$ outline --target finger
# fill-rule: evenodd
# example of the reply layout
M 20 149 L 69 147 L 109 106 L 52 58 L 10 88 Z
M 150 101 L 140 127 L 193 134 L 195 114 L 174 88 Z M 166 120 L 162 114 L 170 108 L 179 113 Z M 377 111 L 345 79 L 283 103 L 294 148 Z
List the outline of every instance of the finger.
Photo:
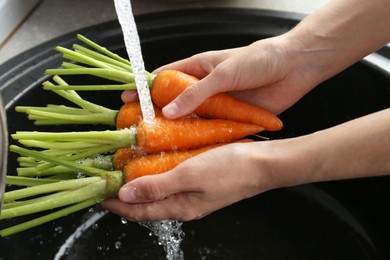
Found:
M 123 202 L 117 198 L 108 199 L 101 203 L 102 207 L 131 221 L 153 221 L 171 219 L 183 221 L 188 221 L 201 218 L 212 212 L 206 207 L 201 207 L 196 194 L 181 193 L 173 195 L 161 201 L 157 201 L 146 203 L 136 203 L 128 204 Z
M 170 171 L 165 173 L 156 175 L 144 176 L 127 183 L 120 188 L 118 195 L 120 200 L 127 203 L 143 203 L 155 201 L 160 201 L 165 199 L 171 195 L 176 194 L 181 192 L 186 188 L 183 182 L 183 176 L 176 176 L 181 174 L 176 171 Z
M 121 98 L 124 103 L 126 103 L 133 102 L 138 100 L 138 95 L 137 91 L 133 90 L 127 90 L 123 92 L 122 91 Z
M 154 73 L 159 73 L 164 70 L 178 70 L 196 77 L 199 79 L 206 77 L 210 73 L 211 73 L 216 66 L 227 58 L 234 49 L 225 49 L 227 50 L 214 51 L 210 51 L 194 55 L 188 58 L 173 62 L 169 64 L 162 66 L 154 71 Z
M 101 204 L 104 208 L 133 221 L 158 220 L 168 219 L 187 220 L 191 220 L 205 215 L 198 212 L 194 206 L 197 205 L 196 201 L 202 192 L 195 191 L 197 190 L 195 183 L 199 183 L 196 180 L 185 177 L 186 173 L 179 171 L 179 173 L 173 172 L 168 172 L 163 174 L 141 177 L 124 185 L 120 190 L 117 198 L 108 199 Z M 184 176 L 182 179 L 177 175 Z
M 179 118 L 190 114 L 196 110 L 206 99 L 218 93 L 226 91 L 226 87 L 232 85 L 227 82 L 229 78 L 225 74 L 220 72 L 216 69 L 210 73 L 210 74 L 193 85 L 187 88 L 179 95 L 172 101 L 162 109 L 163 114 L 166 118 L 173 119 Z

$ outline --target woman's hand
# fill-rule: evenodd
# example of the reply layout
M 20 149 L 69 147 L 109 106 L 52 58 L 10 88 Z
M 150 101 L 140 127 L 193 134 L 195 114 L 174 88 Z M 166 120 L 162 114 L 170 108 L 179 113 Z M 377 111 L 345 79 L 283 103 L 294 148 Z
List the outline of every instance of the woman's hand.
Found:
M 163 109 L 164 116 L 168 118 L 179 118 L 192 112 L 207 98 L 217 93 L 224 92 L 229 92 L 239 98 L 252 104 L 260 106 L 274 113 L 279 114 L 291 106 L 318 84 L 338 73 L 352 64 L 389 42 L 390 38 L 389 14 L 390 0 L 374 0 L 370 1 L 358 0 L 349 1 L 332 1 L 317 11 L 307 17 L 293 29 L 282 35 L 258 41 L 248 46 L 239 48 L 201 53 L 180 61 L 172 63 L 157 69 L 155 73 L 165 69 L 176 69 L 195 76 L 201 80 L 185 91 Z M 127 91 L 122 94 L 122 98 L 125 102 L 136 99 L 135 92 Z
M 105 208 L 126 218 L 134 221 L 174 219 L 186 221 L 200 218 L 221 208 L 271 189 L 321 181 L 385 175 L 390 174 L 390 163 L 389 159 L 390 149 L 390 108 L 331 128 L 300 137 L 280 140 L 230 144 L 206 152 L 185 161 L 172 170 L 163 174 L 141 177 L 124 185 L 119 192 L 119 197 L 106 200 L 103 204 Z
M 269 189 L 273 187 L 272 181 L 262 169 L 260 164 L 254 157 L 261 157 L 262 149 L 266 155 L 267 146 L 265 142 L 263 148 L 261 142 L 254 143 L 235 143 L 214 149 L 187 160 L 172 170 L 163 174 L 141 177 L 128 183 L 122 187 L 117 198 L 107 200 L 102 204 L 105 208 L 126 218 L 133 221 L 150 220 L 173 219 L 186 221 L 200 218 L 216 210 Z M 269 156 L 264 156 L 265 161 Z
M 154 73 L 169 69 L 178 70 L 193 75 L 201 80 L 187 89 L 177 98 L 163 109 L 164 116 L 168 118 L 178 118 L 191 113 L 208 97 L 221 92 L 229 92 L 240 99 L 252 104 L 257 105 L 278 114 L 289 107 L 315 86 L 316 82 L 309 77 L 305 77 L 302 75 L 315 75 L 308 72 L 299 72 L 296 68 L 309 69 L 313 66 L 304 67 L 294 63 L 300 61 L 295 57 L 298 53 L 294 52 L 293 43 L 288 41 L 284 36 L 261 40 L 245 47 L 218 51 L 211 51 L 195 55 L 191 57 L 159 68 Z M 132 101 L 137 98 L 134 91 L 125 91 L 122 96 L 124 102 Z

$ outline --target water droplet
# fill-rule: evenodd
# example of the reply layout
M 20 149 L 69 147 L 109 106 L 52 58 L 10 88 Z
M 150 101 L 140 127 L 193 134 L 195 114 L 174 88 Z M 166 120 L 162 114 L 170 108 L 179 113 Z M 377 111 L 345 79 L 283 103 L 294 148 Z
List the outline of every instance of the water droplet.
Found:
M 121 220 L 122 225 L 123 224 L 127 224 L 128 222 L 128 220 L 122 217 Z
M 84 174 L 80 172 L 78 174 L 77 172 L 77 177 L 76 178 L 78 179 L 85 178 L 85 174 Z
M 115 249 L 121 249 L 122 245 L 123 244 L 119 241 L 116 241 L 115 244 Z
M 99 227 L 100 226 L 96 223 L 91 226 L 93 230 L 97 230 Z
M 59 226 L 55 228 L 55 231 L 58 233 L 62 233 L 63 229 L 61 226 Z

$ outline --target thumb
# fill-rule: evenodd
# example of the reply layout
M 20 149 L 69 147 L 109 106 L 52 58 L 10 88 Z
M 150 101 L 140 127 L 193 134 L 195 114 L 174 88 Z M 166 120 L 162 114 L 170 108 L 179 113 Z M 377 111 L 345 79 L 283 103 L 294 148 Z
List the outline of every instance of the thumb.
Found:
M 182 185 L 181 184 L 180 178 L 175 177 L 176 174 L 172 172 L 166 172 L 166 173 L 154 175 L 144 176 L 136 179 L 122 186 L 118 194 L 120 200 L 126 203 L 144 203 L 156 201 L 160 201 L 174 194 L 180 193 Z
M 166 118 L 170 119 L 174 119 L 182 117 L 190 114 L 196 110 L 206 99 L 220 92 L 220 89 L 223 89 L 223 81 L 219 80 L 215 73 L 210 73 L 210 74 L 196 83 L 186 89 L 172 101 L 162 109 L 163 114 Z

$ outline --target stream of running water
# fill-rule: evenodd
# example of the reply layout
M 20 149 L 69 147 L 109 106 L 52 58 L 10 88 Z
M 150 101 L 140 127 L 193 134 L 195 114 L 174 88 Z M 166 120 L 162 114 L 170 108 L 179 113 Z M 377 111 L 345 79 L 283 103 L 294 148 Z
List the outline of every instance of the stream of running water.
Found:
M 141 107 L 143 118 L 146 123 L 153 124 L 155 116 L 147 80 L 138 32 L 135 21 L 130 0 L 114 0 L 117 17 L 122 29 L 126 48 L 131 63 Z M 184 233 L 181 228 L 182 223 L 175 220 L 162 220 L 164 221 L 142 222 L 139 224 L 149 229 L 151 233 L 157 236 L 159 245 L 163 246 L 168 260 L 177 260 L 184 259 L 183 253 L 179 246 L 184 237 Z

